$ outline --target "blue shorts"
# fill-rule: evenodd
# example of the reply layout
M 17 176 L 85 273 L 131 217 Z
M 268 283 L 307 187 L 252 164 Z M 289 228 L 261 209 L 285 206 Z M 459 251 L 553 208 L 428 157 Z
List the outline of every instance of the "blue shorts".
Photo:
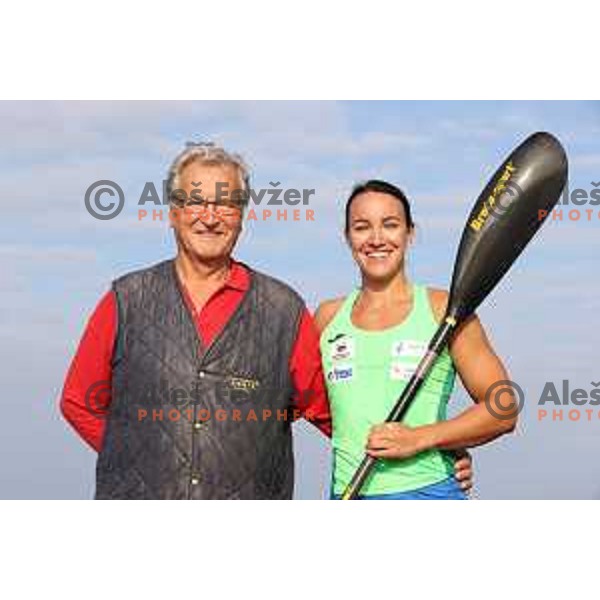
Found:
M 467 500 L 468 498 L 465 492 L 461 490 L 454 476 L 452 476 L 440 482 L 414 490 L 402 492 L 361 496 L 357 498 L 361 500 Z M 335 500 L 339 500 L 341 496 L 332 493 L 330 499 Z

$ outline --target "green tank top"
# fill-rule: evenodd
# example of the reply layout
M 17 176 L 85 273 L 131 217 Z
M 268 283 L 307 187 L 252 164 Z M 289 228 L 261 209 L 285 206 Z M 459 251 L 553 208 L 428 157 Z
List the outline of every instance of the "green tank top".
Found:
M 367 437 L 372 426 L 384 422 L 425 352 L 430 339 L 439 327 L 431 308 L 426 287 L 414 284 L 413 289 L 413 306 L 407 318 L 400 324 L 380 331 L 369 331 L 356 328 L 351 321 L 351 312 L 360 290 L 356 289 L 348 295 L 336 315 L 321 334 L 320 345 L 333 423 L 333 486 L 335 495 L 342 493 L 364 456 Z M 453 473 L 453 461 L 450 454 L 437 450 L 430 450 L 405 460 L 381 459 L 360 492 L 364 495 L 383 494 L 413 490 L 442 481 Z M 438 358 L 403 420 L 410 427 L 429 424 L 446 419 L 446 407 L 455 382 L 455 370 L 449 353 L 446 349 Z

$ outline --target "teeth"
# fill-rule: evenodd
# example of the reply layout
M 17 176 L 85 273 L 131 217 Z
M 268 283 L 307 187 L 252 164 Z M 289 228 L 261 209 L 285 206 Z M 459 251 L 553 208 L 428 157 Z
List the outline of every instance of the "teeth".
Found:
M 367 256 L 373 258 L 384 258 L 388 256 L 389 254 L 389 252 L 376 252 L 372 253 L 367 253 Z

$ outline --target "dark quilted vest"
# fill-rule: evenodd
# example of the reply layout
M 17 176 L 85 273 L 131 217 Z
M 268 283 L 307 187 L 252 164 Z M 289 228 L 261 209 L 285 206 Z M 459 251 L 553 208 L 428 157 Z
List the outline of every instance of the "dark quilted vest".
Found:
M 113 362 L 112 399 L 103 445 L 96 467 L 96 499 L 290 499 L 293 492 L 292 412 L 290 406 L 293 389 L 289 373 L 289 360 L 304 306 L 300 297 L 286 285 L 263 274 L 251 270 L 251 285 L 234 315 L 209 347 L 202 348 L 192 317 L 184 302 L 172 259 L 124 276 L 112 282 L 119 308 L 119 326 Z

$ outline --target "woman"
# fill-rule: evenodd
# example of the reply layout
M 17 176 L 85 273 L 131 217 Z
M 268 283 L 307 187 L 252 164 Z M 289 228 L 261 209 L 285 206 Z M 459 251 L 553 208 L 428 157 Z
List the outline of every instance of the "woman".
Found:
M 447 292 L 410 282 L 405 272 L 406 253 L 414 238 L 414 225 L 408 200 L 400 189 L 384 181 L 373 180 L 355 187 L 346 204 L 345 236 L 361 273 L 362 285 L 344 298 L 327 301 L 319 306 L 315 318 L 319 330 L 322 356 L 333 420 L 333 498 L 339 498 L 365 453 L 380 459 L 360 492 L 363 499 L 466 498 L 453 476 L 453 451 L 486 443 L 514 429 L 516 422 L 515 398 L 486 400 L 486 392 L 494 382 L 509 379 L 504 366 L 493 350 L 477 317 L 473 316 L 460 326 L 444 353 L 440 356 L 401 423 L 383 423 L 404 388 L 444 315 L 448 296 Z M 446 407 L 453 388 L 456 371 L 476 405 L 453 418 L 446 420 Z

